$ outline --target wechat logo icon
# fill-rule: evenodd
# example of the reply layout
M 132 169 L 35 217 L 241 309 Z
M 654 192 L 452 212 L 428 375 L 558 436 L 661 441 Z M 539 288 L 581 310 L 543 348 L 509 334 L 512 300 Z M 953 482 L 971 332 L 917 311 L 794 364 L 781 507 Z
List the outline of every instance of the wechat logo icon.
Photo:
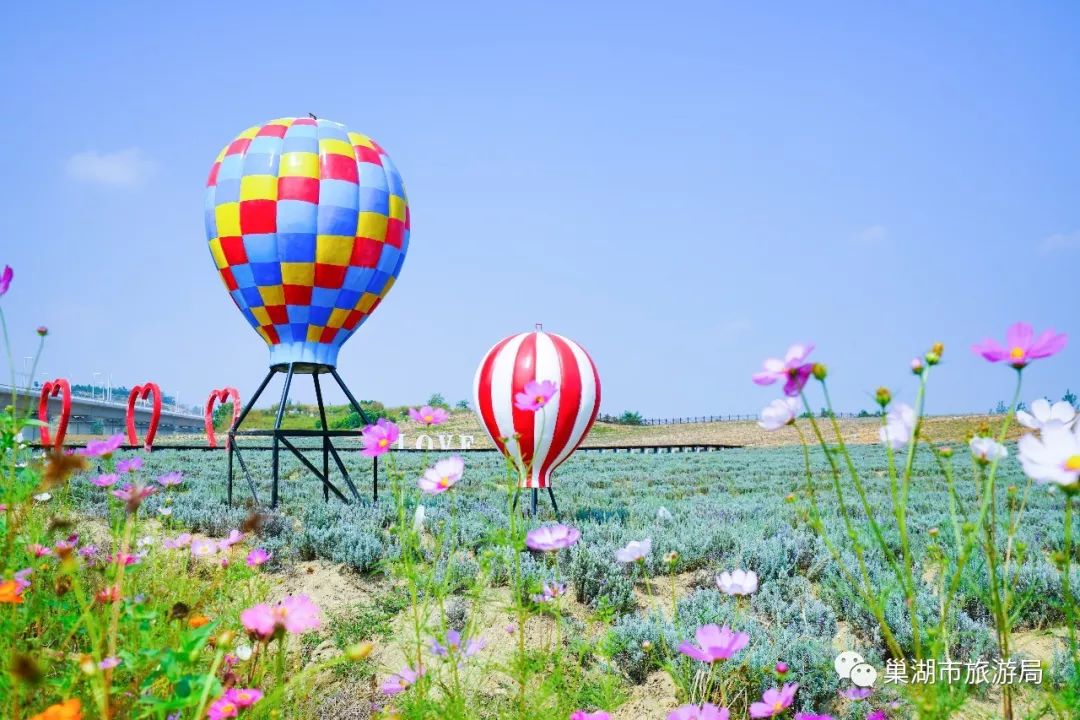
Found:
M 876 669 L 871 665 L 858 653 L 853 651 L 843 651 L 834 659 L 834 668 L 841 679 L 850 680 L 854 686 L 861 688 L 872 688 L 876 683 L 878 674 Z

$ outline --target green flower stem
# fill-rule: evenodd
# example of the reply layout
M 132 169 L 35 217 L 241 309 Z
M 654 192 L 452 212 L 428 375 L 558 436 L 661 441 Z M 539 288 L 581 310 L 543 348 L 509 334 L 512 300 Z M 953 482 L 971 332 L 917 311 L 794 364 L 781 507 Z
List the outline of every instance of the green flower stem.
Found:
M 1072 544 L 1072 494 L 1067 492 L 1065 496 L 1064 519 L 1064 558 L 1062 574 L 1062 585 L 1067 623 L 1070 652 L 1074 670 L 1074 682 L 1080 681 L 1080 654 L 1077 647 L 1075 615 L 1075 609 L 1071 586 L 1071 565 L 1073 549 Z
M 193 720 L 201 720 L 205 717 L 205 713 L 209 698 L 210 691 L 215 677 L 225 655 L 225 648 L 219 645 L 210 669 L 203 684 L 198 707 L 196 712 L 193 717 Z

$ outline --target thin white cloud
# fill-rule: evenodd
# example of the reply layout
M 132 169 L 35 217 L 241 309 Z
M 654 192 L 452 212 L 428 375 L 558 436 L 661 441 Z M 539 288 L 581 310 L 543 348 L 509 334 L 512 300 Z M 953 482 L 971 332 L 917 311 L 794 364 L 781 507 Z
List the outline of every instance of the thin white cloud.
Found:
M 122 187 L 135 186 L 150 177 L 156 170 L 158 164 L 137 147 L 133 147 L 113 152 L 86 151 L 75 154 L 68 159 L 66 168 L 68 176 L 77 180 L 103 185 Z
M 1080 249 L 1080 229 L 1069 233 L 1059 233 L 1053 234 L 1045 238 L 1040 242 L 1039 247 L 1040 253 L 1045 254 L 1061 251 L 1076 249 Z
M 889 240 L 889 236 L 888 229 L 882 225 L 870 225 L 859 230 L 851 237 L 854 244 L 866 247 L 880 247 L 886 245 Z

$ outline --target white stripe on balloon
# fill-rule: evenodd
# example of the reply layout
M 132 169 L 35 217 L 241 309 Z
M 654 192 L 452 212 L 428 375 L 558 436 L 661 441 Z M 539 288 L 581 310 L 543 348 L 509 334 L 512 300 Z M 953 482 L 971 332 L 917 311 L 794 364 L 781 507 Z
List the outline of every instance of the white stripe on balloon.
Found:
M 535 412 L 534 423 L 534 452 L 530 477 L 531 486 L 537 487 L 541 485 L 540 476 L 544 461 L 551 450 L 560 404 L 561 392 L 557 392 L 549 403 L 542 410 Z M 536 332 L 536 353 L 535 372 L 537 382 L 549 381 L 561 386 L 562 373 L 555 341 L 546 332 Z
M 491 374 L 491 409 L 497 425 L 500 437 L 505 438 L 507 451 L 519 466 L 522 460 L 520 446 L 517 440 L 513 437 L 516 433 L 513 420 L 513 380 L 516 358 L 522 344 L 528 336 L 528 333 L 521 333 L 510 340 L 496 355 Z
M 581 384 L 581 398 L 570 436 L 552 465 L 553 469 L 565 460 L 573 451 L 577 444 L 581 441 L 593 412 L 596 400 L 596 378 L 594 374 L 592 364 L 583 349 L 574 342 L 566 338 L 561 338 L 569 347 L 575 359 Z

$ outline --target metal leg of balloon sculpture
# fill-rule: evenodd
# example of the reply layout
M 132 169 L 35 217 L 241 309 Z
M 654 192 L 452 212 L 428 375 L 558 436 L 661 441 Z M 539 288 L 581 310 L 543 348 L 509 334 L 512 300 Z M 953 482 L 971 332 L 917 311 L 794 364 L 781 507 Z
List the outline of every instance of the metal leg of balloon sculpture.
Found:
M 272 447 L 272 475 L 271 508 L 277 508 L 279 496 L 279 442 L 283 439 L 281 435 L 281 426 L 294 372 L 294 365 L 290 363 L 287 371 L 284 385 L 275 420 Z M 286 440 L 286 445 L 292 447 Z
M 548 488 L 549 497 L 551 501 L 556 519 L 557 521 L 561 521 L 560 513 L 555 497 L 553 490 L 553 487 L 549 485 Z
M 232 462 L 234 452 L 244 474 L 257 506 L 259 503 L 255 485 L 253 479 L 247 469 L 239 449 L 236 445 L 236 434 L 239 426 L 246 417 L 274 375 L 276 371 L 270 370 L 231 427 L 228 434 L 228 504 L 232 505 L 232 495 L 234 471 Z
M 370 422 L 359 403 L 336 371 L 336 369 L 331 367 L 330 373 L 346 396 L 352 406 L 356 411 L 365 425 L 370 424 Z M 377 502 L 378 498 L 378 457 L 373 458 L 373 502 Z M 358 497 L 357 492 L 350 478 L 346 473 L 345 477 L 353 494 Z M 342 465 L 342 470 L 344 474 L 344 468 Z
M 531 495 L 531 502 L 530 515 L 535 518 L 537 516 L 538 494 L 538 488 L 532 488 Z
M 316 372 L 313 376 L 313 382 L 315 389 L 320 418 L 321 427 L 325 433 L 329 429 L 324 406 L 318 374 Z M 324 434 L 322 443 L 323 465 L 323 476 L 329 478 L 329 454 L 328 450 L 329 440 L 329 436 Z M 329 489 L 328 484 L 324 482 L 323 486 L 324 502 L 329 502 Z

